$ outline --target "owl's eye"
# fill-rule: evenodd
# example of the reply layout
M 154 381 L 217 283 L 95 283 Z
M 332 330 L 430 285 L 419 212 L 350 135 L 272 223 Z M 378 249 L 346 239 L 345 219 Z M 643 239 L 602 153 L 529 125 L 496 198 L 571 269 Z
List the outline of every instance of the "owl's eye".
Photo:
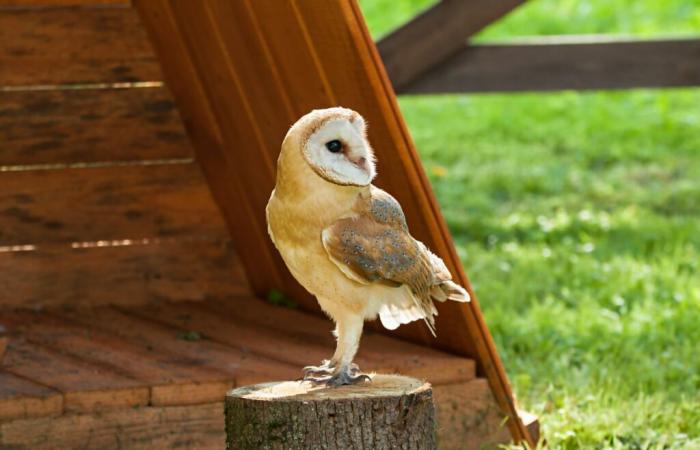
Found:
M 338 153 L 342 151 L 343 147 L 342 143 L 338 140 L 332 140 L 328 142 L 325 145 L 328 150 L 333 153 Z

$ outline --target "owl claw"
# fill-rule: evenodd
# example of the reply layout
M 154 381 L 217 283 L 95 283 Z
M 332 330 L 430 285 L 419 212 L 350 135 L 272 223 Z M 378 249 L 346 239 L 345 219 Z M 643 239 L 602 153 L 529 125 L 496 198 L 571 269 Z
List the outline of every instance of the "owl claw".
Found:
M 307 378 L 313 378 L 319 376 L 331 376 L 335 369 L 335 365 L 332 361 L 328 360 L 323 360 L 320 366 L 307 366 L 303 368 L 304 380 L 307 380 Z
M 349 385 L 372 381 L 371 380 L 371 377 L 365 374 L 360 374 L 358 368 L 357 372 L 353 373 L 349 370 L 345 371 L 341 371 L 334 375 L 327 381 L 326 385 L 330 387 L 336 387 L 344 385 Z
M 330 369 L 330 371 L 325 367 L 320 371 L 305 371 L 304 381 L 310 382 L 316 385 L 324 385 L 328 387 L 336 387 L 344 385 L 350 385 L 364 382 L 371 381 L 371 377 L 361 373 L 359 367 L 355 364 L 351 364 L 351 365 L 343 367 L 338 370 Z

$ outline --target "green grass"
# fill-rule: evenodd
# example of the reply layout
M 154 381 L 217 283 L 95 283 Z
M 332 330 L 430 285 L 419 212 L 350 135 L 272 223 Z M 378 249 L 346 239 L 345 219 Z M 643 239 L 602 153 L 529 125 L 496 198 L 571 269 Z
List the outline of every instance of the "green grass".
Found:
M 522 406 L 539 414 L 551 449 L 700 449 L 700 89 L 581 93 L 577 92 L 406 97 L 399 101 L 419 150 Z M 674 0 L 616 1 L 532 0 L 521 10 L 486 31 L 480 39 L 496 39 L 538 34 L 612 32 L 649 35 L 700 32 L 700 2 Z M 366 0 L 361 2 L 375 36 L 387 31 L 430 2 L 410 0 Z

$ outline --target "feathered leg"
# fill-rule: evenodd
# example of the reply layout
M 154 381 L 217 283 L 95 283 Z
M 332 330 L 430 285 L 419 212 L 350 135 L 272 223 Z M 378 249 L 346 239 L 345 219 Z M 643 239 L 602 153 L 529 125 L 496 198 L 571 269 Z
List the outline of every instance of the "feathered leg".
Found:
M 321 369 L 320 371 L 316 370 L 310 370 L 308 375 L 303 379 L 314 382 L 325 384 L 329 386 L 337 386 L 357 383 L 370 380 L 369 376 L 361 374 L 358 366 L 352 363 L 354 357 L 358 349 L 363 327 L 363 318 L 351 316 L 338 321 L 336 330 L 337 336 L 337 343 L 336 350 L 331 360 L 326 362 L 322 366 L 313 369 Z M 312 376 L 320 374 L 322 376 Z

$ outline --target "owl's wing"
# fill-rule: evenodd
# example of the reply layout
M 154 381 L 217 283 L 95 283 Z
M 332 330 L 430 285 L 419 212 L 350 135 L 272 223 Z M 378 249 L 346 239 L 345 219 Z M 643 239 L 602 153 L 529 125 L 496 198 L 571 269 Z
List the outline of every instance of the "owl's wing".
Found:
M 468 295 L 462 288 L 449 281 L 452 277 L 442 261 L 409 234 L 404 215 L 398 202 L 385 192 L 373 187 L 369 198 L 361 199 L 354 209 L 356 215 L 338 220 L 322 231 L 322 240 L 324 247 L 330 258 L 347 277 L 364 284 L 379 283 L 396 287 L 404 285 L 410 289 L 411 295 L 406 296 L 404 304 L 386 304 L 380 311 L 380 318 L 385 327 L 393 330 L 400 324 L 423 318 L 433 331 L 433 315 L 437 314 L 432 300 L 444 301 L 449 298 L 455 300 Z M 451 292 L 445 291 L 448 282 L 450 289 L 459 291 Z

